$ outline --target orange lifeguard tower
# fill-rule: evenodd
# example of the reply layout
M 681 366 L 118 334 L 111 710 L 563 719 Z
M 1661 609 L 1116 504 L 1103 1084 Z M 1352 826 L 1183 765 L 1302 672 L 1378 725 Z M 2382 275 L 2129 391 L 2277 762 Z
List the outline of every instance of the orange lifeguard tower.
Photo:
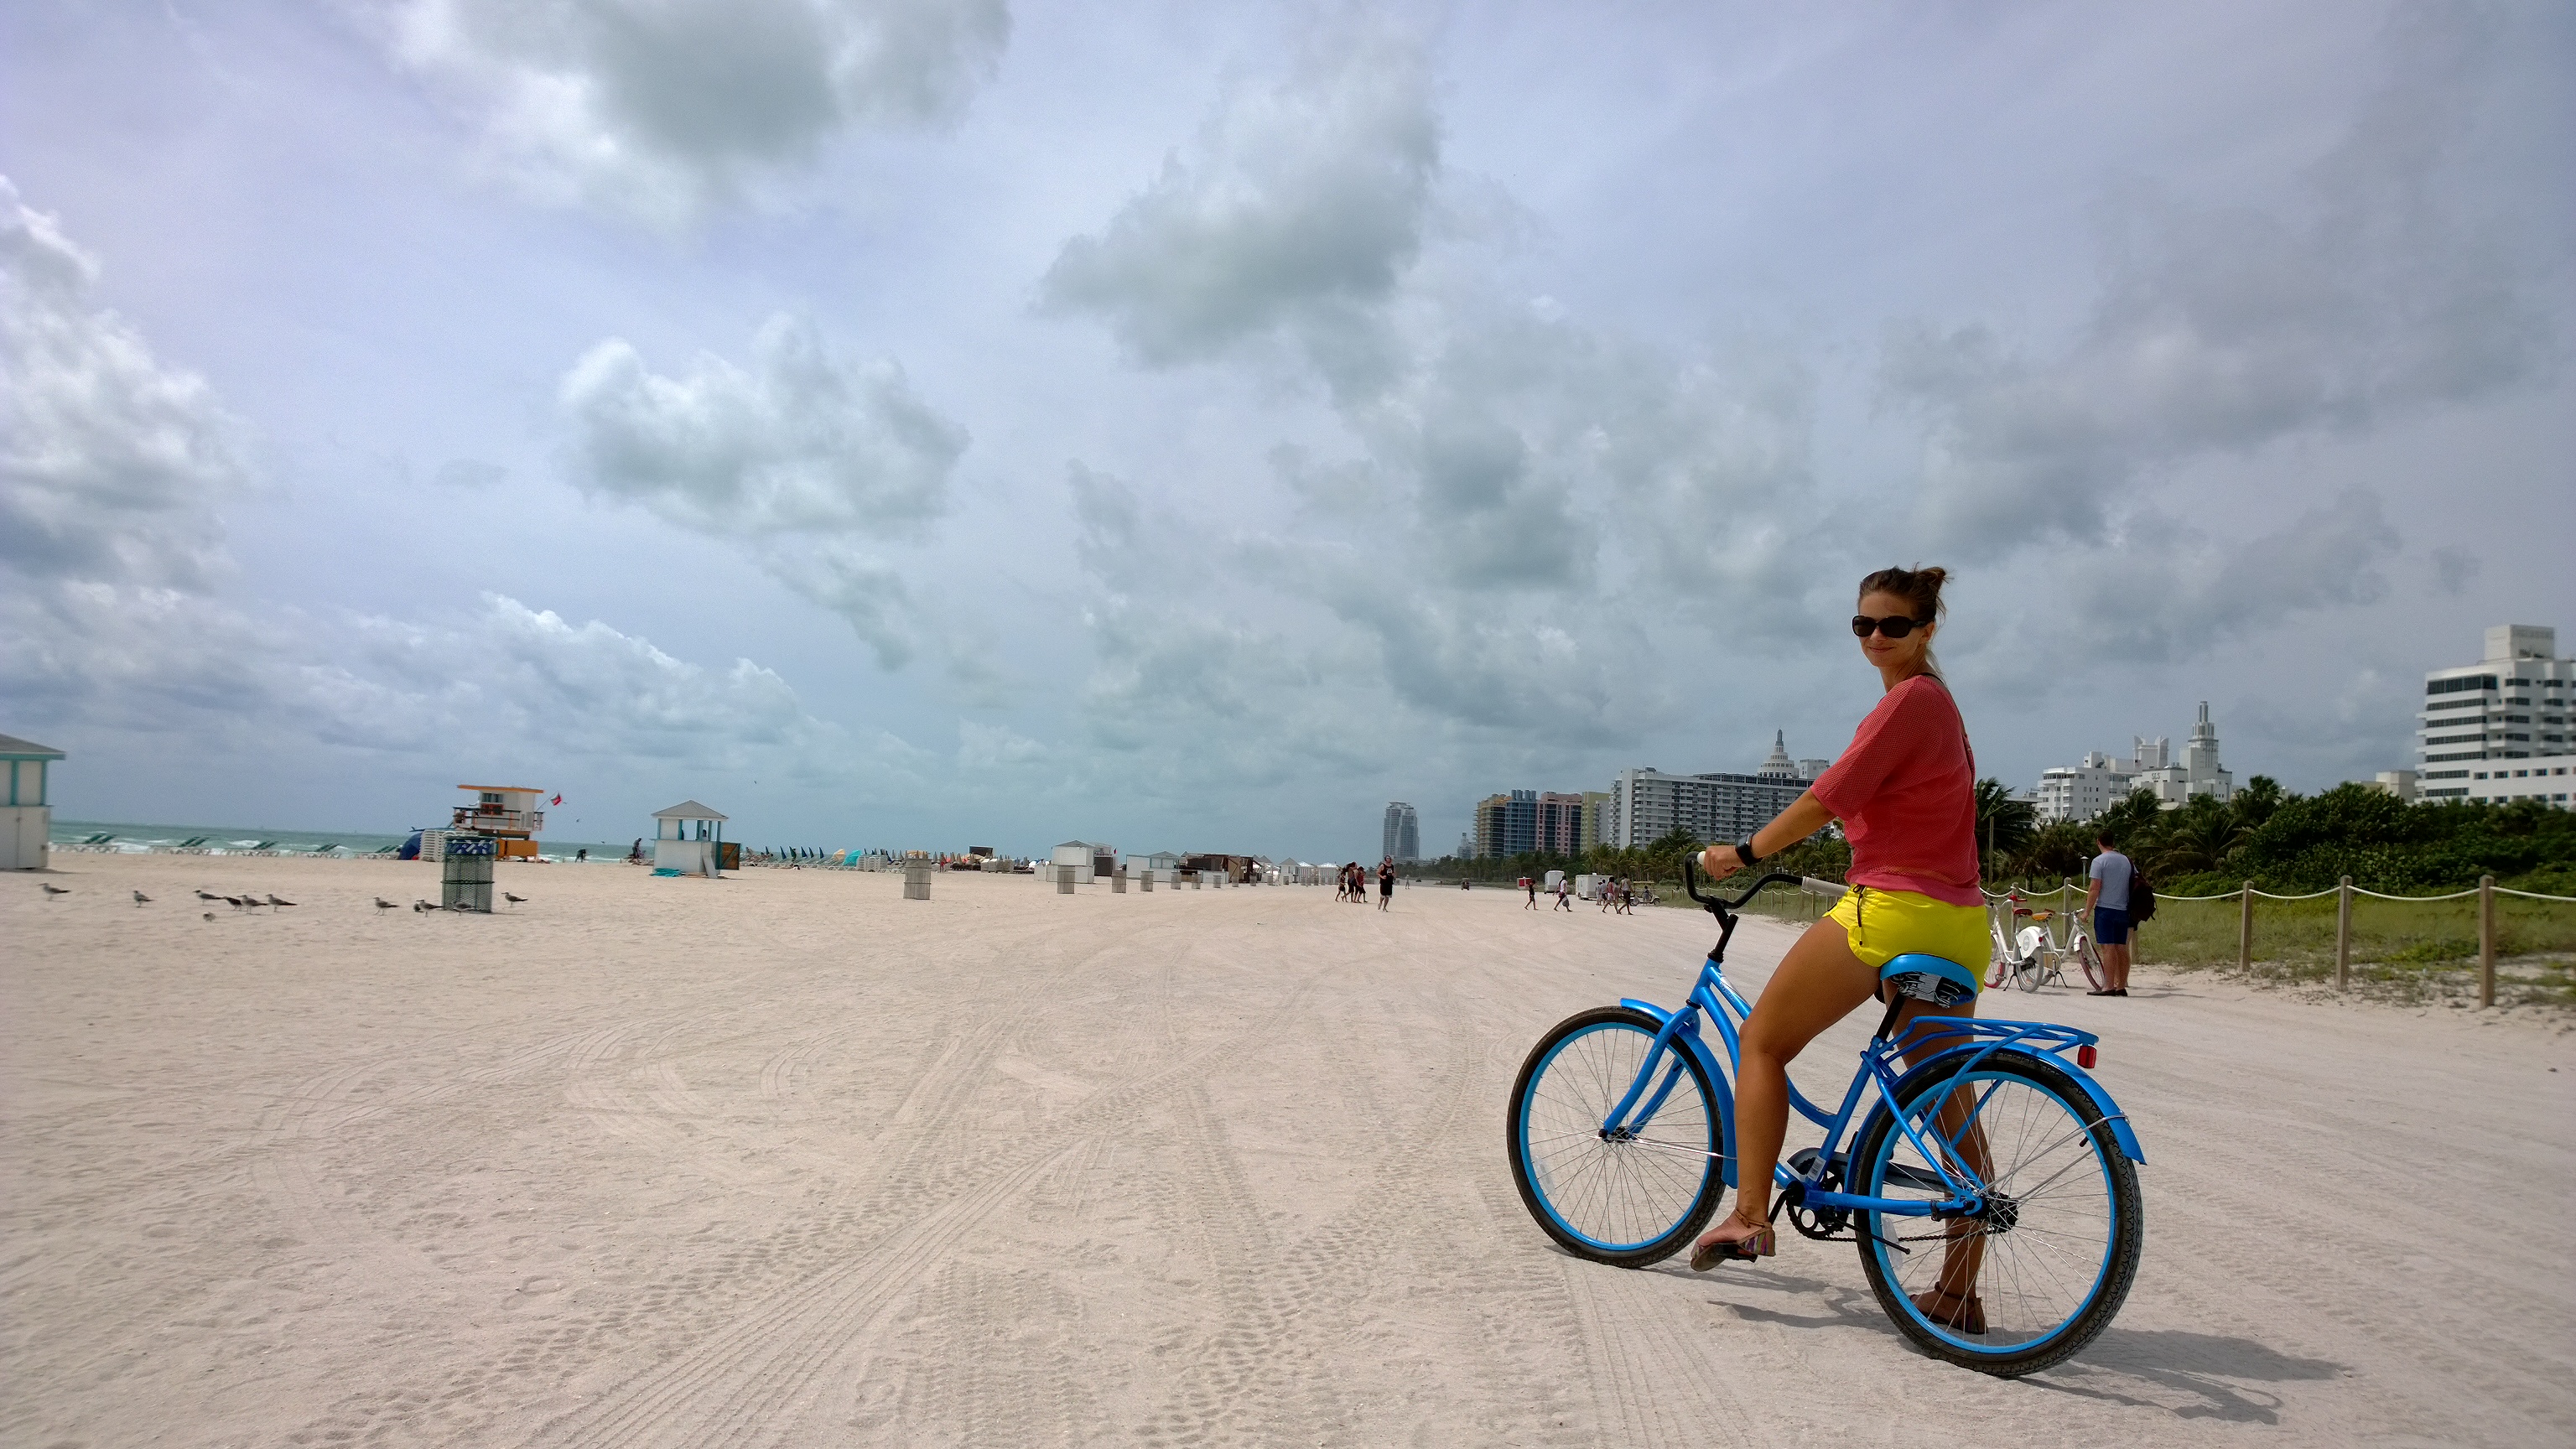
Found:
M 543 829 L 544 815 L 538 807 L 546 792 L 538 788 L 465 784 L 458 787 L 477 796 L 474 804 L 454 808 L 451 829 L 495 839 L 495 855 L 504 858 L 535 858 L 539 852 L 535 836 Z

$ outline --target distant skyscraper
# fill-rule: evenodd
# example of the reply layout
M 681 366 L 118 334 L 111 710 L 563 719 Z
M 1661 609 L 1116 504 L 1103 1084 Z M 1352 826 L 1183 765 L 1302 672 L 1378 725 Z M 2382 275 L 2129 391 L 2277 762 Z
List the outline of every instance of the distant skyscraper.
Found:
M 1416 863 L 1420 857 L 1418 816 L 1415 808 L 1404 802 L 1390 802 L 1385 811 L 1382 834 L 1382 854 L 1400 863 Z
M 1474 851 L 1478 858 L 1499 859 L 1530 853 L 1540 848 L 1537 837 L 1539 793 L 1531 790 L 1514 790 L 1486 797 L 1476 806 Z
M 1609 835 L 1607 816 L 1613 796 L 1607 791 L 1587 791 L 1582 794 L 1582 816 L 1578 842 L 1581 850 L 1587 851 L 1604 843 Z

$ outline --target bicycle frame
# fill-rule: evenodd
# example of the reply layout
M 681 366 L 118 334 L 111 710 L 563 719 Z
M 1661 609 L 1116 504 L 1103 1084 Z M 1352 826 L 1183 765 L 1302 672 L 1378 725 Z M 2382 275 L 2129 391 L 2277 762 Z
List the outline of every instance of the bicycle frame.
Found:
M 1986 1057 L 2012 1046 L 2045 1053 L 2083 1087 L 2111 1128 L 2124 1155 L 2143 1164 L 2145 1159 L 2123 1113 L 2077 1060 L 2066 1054 L 2095 1046 L 2098 1036 L 2058 1024 L 1948 1016 L 1915 1017 L 1902 1041 L 1886 1035 L 1886 1025 L 1862 1050 L 1860 1063 L 1837 1108 L 1827 1111 L 1788 1083 L 1790 1104 L 1799 1114 L 1824 1129 L 1825 1137 L 1812 1161 L 1815 1179 L 1792 1172 L 1785 1162 L 1774 1168 L 1774 1179 L 1795 1207 L 1841 1209 L 1894 1216 L 1975 1215 L 1984 1210 L 1983 1185 L 1956 1149 L 1958 1140 L 1974 1126 L 1987 1098 L 1980 1097 L 1955 1133 L 1942 1135 L 1931 1115 L 1893 1112 L 1905 1084 L 1936 1072 L 1945 1077 L 1974 1070 Z M 1734 1078 L 1740 1067 L 1740 1026 L 1753 1009 L 1725 978 L 1721 962 L 1736 922 L 1734 911 L 1767 885 L 1783 882 L 1838 893 L 1842 888 L 1776 873 L 1757 881 L 1732 904 L 1701 895 L 1691 882 L 1685 861 L 1685 891 L 1719 918 L 1722 930 L 1683 1006 L 1675 1011 L 1632 997 L 1620 1003 L 1658 1021 L 1657 1035 L 1628 1090 L 1601 1125 L 1604 1136 L 1635 1139 L 1635 1125 L 1651 1120 L 1680 1081 L 1684 1066 L 1665 1053 L 1691 1052 L 1702 1064 L 1716 1094 L 1724 1147 L 1734 1145 Z M 1940 1200 L 1880 1198 L 1824 1188 L 1823 1171 L 1840 1157 L 1867 1087 L 1877 1089 L 1872 1110 L 1892 1112 L 1898 1127 L 1939 1176 Z M 1702 1014 L 1715 1024 L 1726 1053 L 1723 1069 L 1699 1028 Z M 1740 1187 L 1733 1151 L 1717 1153 L 1724 1183 Z M 1893 1064 L 1908 1050 L 1921 1059 L 1900 1071 Z M 1926 1127 L 1940 1140 L 1937 1152 L 1924 1138 Z

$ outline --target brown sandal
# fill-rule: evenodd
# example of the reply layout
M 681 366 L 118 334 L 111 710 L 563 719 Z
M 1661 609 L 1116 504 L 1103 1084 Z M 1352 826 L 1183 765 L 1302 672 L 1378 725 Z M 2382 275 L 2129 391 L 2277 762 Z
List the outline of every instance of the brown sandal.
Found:
M 1987 1330 L 1980 1298 L 1973 1293 L 1961 1295 L 1937 1287 L 1910 1296 L 1914 1306 L 1936 1325 L 1956 1329 L 1971 1335 L 1982 1336 Z
M 1772 1226 L 1765 1224 L 1752 1227 L 1741 1239 L 1706 1242 L 1695 1247 L 1689 1266 L 1696 1272 L 1705 1272 L 1724 1262 L 1752 1262 L 1775 1254 L 1776 1238 Z

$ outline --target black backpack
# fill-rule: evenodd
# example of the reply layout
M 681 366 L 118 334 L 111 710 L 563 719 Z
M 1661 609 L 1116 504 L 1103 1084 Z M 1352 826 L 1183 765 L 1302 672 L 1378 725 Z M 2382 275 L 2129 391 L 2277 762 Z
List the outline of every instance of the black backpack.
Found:
M 2152 885 L 2142 867 L 2132 861 L 2132 871 L 2129 886 L 2129 917 L 2132 925 L 2142 924 L 2154 917 L 2156 906 Z

